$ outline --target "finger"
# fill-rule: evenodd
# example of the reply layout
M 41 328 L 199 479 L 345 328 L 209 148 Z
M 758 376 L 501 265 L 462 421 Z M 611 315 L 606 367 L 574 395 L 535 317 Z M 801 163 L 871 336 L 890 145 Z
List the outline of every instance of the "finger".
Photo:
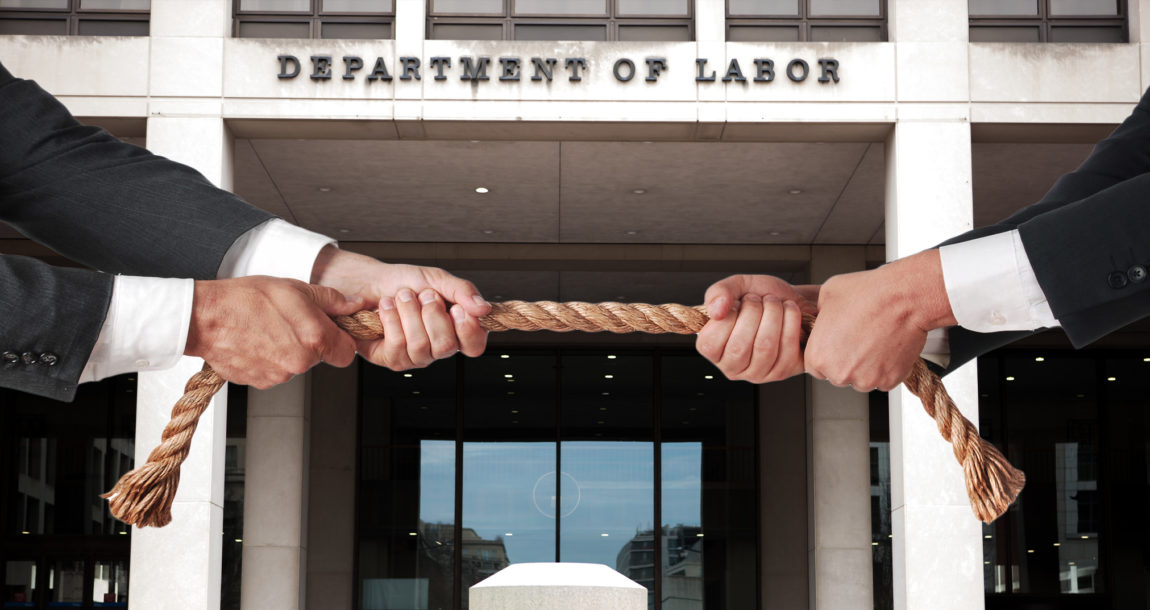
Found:
M 803 335 L 802 322 L 802 311 L 799 305 L 792 301 L 784 302 L 782 329 L 779 345 L 778 355 L 774 365 L 767 374 L 770 380 L 781 380 L 803 372 L 804 368 L 801 340 Z
M 419 293 L 419 298 L 422 305 L 421 312 L 424 327 L 427 333 L 433 358 L 438 359 L 445 358 L 458 352 L 459 346 L 454 327 L 454 323 L 447 313 L 442 297 L 435 291 L 431 289 L 425 289 Z
M 468 315 L 463 307 L 457 304 L 452 306 L 450 311 L 455 325 L 455 333 L 459 341 L 460 351 L 468 357 L 476 357 L 484 352 L 488 332 L 480 327 L 477 318 Z
M 390 297 L 384 297 L 380 299 L 379 314 L 380 321 L 384 331 L 384 339 L 372 342 L 367 352 L 371 361 L 395 370 L 405 370 L 415 367 L 408 356 L 406 340 L 398 311 L 394 300 Z
M 782 326 L 784 319 L 784 307 L 782 301 L 772 295 L 768 295 L 762 298 L 762 312 L 759 324 L 754 339 L 753 348 L 749 364 L 743 375 L 744 379 L 759 383 L 767 381 L 768 374 L 775 367 L 779 354 L 782 335 Z
M 432 288 L 450 302 L 461 305 L 468 314 L 477 317 L 481 317 L 491 312 L 491 305 L 480 294 L 478 290 L 472 282 L 457 277 L 445 271 L 437 269 L 437 273 L 430 274 L 429 283 Z
M 406 343 L 408 357 L 415 367 L 425 367 L 434 360 L 431 351 L 430 341 L 422 319 L 421 306 L 412 290 L 405 288 L 397 292 L 396 305 Z
M 744 373 L 750 364 L 754 351 L 756 336 L 763 314 L 763 300 L 759 295 L 749 294 L 743 296 L 738 316 L 729 338 L 725 344 L 723 354 L 718 364 L 719 368 L 731 379 L 742 379 Z
M 353 338 L 343 331 L 331 320 L 322 320 L 324 327 L 325 339 L 318 350 L 320 360 L 327 363 L 340 368 L 346 367 L 354 360 L 356 353 L 356 344 Z
M 725 346 L 737 320 L 737 317 L 728 316 L 723 319 L 711 318 L 696 337 L 696 348 L 698 352 L 711 362 L 717 365 L 722 358 Z
M 721 320 L 731 313 L 737 310 L 739 300 L 745 291 L 746 275 L 733 275 L 711 285 L 705 293 L 704 302 L 707 306 L 708 316 L 714 320 Z

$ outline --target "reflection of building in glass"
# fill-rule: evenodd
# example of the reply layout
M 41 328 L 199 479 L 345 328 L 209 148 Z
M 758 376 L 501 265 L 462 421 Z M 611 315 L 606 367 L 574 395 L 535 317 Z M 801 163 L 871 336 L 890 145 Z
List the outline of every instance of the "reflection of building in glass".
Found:
M 50 462 L 55 453 L 55 439 L 39 438 L 21 438 L 19 442 L 18 455 L 17 500 L 17 525 L 22 533 L 44 533 L 44 523 L 51 522 L 55 503 L 54 475 L 56 470 Z
M 17 528 L 21 533 L 36 534 L 56 534 L 57 478 L 60 444 L 56 438 L 26 437 L 19 439 L 16 493 Z M 134 440 L 121 438 L 92 438 L 88 447 L 84 495 L 87 505 L 87 523 L 82 525 L 84 533 L 112 533 L 127 529 L 109 517 L 106 508 L 106 503 L 100 496 L 110 483 L 132 468 L 134 456 Z
M 493 540 L 483 539 L 471 528 L 463 528 L 461 533 L 464 581 L 469 582 L 479 582 L 497 572 L 510 564 L 503 539 L 500 535 Z M 445 560 L 450 567 L 450 556 Z
M 662 541 L 662 556 L 659 565 L 663 572 L 661 607 L 666 610 L 681 610 L 701 608 L 703 599 L 703 538 L 701 527 L 680 524 L 663 530 Z M 653 592 L 655 577 L 655 556 L 654 533 L 651 529 L 639 532 L 620 549 L 617 557 L 616 570 Z M 653 599 L 648 605 L 653 608 Z
M 893 552 L 892 545 L 890 442 L 870 441 L 870 496 L 872 555 L 872 577 L 875 594 L 875 608 L 880 610 L 894 606 L 890 593 L 893 585 Z
M 1063 593 L 1091 593 L 1095 591 L 1095 580 L 1098 570 L 1098 526 L 1097 519 L 1098 493 L 1096 453 L 1092 444 L 1073 442 L 1055 444 L 1055 477 L 1057 488 L 1057 507 L 1056 511 L 1059 540 L 1059 572 L 1060 588 Z

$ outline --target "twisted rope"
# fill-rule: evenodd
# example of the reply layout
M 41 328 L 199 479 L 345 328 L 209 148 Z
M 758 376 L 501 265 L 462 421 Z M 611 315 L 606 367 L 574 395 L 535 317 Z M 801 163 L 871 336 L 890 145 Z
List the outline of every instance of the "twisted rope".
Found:
M 173 407 L 171 420 L 163 431 L 160 445 L 153 450 L 145 464 L 125 474 L 111 491 L 101 496 L 110 499 L 110 510 L 117 519 L 141 527 L 162 527 L 171 521 L 171 507 L 179 482 L 180 466 L 187 456 L 198 419 L 225 381 L 205 363 L 203 370 L 192 377 L 185 387 L 185 393 Z M 480 327 L 493 331 L 517 330 L 528 331 L 547 330 L 559 332 L 573 331 L 626 333 L 630 332 L 692 334 L 699 332 L 709 319 L 703 306 L 690 307 L 676 304 L 651 305 L 640 303 L 530 302 L 508 301 L 492 304 L 492 312 L 479 319 Z M 926 411 L 935 421 L 942 436 L 951 443 L 956 458 L 962 466 L 967 491 L 973 511 L 980 521 L 990 523 L 1007 510 L 1025 484 L 1025 475 L 1010 464 L 998 449 L 978 435 L 977 428 L 959 412 L 939 378 L 919 360 L 904 382 L 907 389 L 921 400 Z M 334 322 L 355 338 L 363 341 L 383 338 L 383 329 L 376 312 L 364 310 L 351 315 L 334 317 Z M 808 333 L 815 319 L 809 315 L 803 322 Z

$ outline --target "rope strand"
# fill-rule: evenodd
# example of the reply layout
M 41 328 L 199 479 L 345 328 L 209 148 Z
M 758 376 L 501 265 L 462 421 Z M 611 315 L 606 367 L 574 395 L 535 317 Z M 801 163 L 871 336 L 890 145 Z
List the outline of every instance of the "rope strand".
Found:
M 110 510 L 117 519 L 141 527 L 162 527 L 171 521 L 171 508 L 179 482 L 180 466 L 187 457 L 198 419 L 225 381 L 205 363 L 204 368 L 190 379 L 183 395 L 173 407 L 171 420 L 163 431 L 160 445 L 153 450 L 145 464 L 125 474 L 111 491 L 101 496 L 110 500 Z M 479 319 L 480 327 L 492 331 L 514 330 L 567 332 L 572 331 L 625 333 L 629 332 L 691 334 L 699 332 L 709 320 L 704 307 L 673 304 L 653 305 L 641 303 L 532 302 L 509 301 L 492 304 L 492 312 Z M 939 378 L 920 359 L 904 381 L 906 388 L 921 400 L 926 411 L 935 421 L 942 437 L 952 444 L 955 457 L 962 466 L 967 491 L 973 511 L 980 521 L 990 523 L 1010 508 L 1025 483 L 1025 475 L 1011 465 L 997 448 L 979 436 L 976 428 L 956 407 Z M 355 339 L 370 340 L 383 338 L 383 329 L 376 312 L 366 310 L 332 319 Z M 815 319 L 809 315 L 803 322 L 808 333 Z

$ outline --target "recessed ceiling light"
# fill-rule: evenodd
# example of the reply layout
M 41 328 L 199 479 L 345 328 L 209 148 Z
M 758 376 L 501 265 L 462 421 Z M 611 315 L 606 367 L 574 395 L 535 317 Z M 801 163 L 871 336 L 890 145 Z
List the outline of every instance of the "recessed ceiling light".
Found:
M 520 410 L 514 409 L 510 411 L 513 414 L 518 414 Z
M 318 187 L 318 191 L 326 193 L 327 192 L 331 192 L 333 188 L 326 186 L 320 186 L 322 187 Z
M 609 534 L 607 533 L 601 533 L 601 537 L 609 537 Z
M 602 392 L 601 395 L 605 396 L 609 396 L 610 394 L 610 392 Z
M 501 354 L 500 357 L 502 359 L 508 359 L 510 358 L 509 354 Z
M 769 234 L 771 236 L 779 236 L 782 234 L 778 231 L 770 231 Z
M 637 195 L 641 195 L 647 193 L 647 190 L 642 188 L 632 189 L 632 193 Z
M 504 377 L 507 378 L 513 378 L 513 374 L 504 374 Z
M 475 192 L 480 194 L 484 194 L 489 192 L 489 189 L 485 187 L 480 186 L 475 189 Z
M 409 373 L 404 373 L 403 376 L 405 378 L 412 378 L 413 376 L 413 374 Z
M 617 357 L 618 356 L 611 354 L 613 355 L 607 355 L 607 359 L 616 359 Z
M 477 144 L 481 142 L 480 140 L 470 140 L 470 143 L 475 144 Z
M 703 379 L 710 380 L 714 379 L 714 376 L 712 375 L 705 375 Z
M 1112 376 L 1107 378 L 1107 381 L 1111 382 L 1116 381 L 1116 377 L 1115 377 Z
M 1007 381 L 1014 381 L 1016 377 L 1012 376 L 1008 376 L 1004 379 Z
M 636 230 L 627 230 L 629 231 L 625 231 L 625 235 L 630 236 L 635 236 L 640 232 Z
M 495 233 L 495 230 L 491 229 L 486 229 L 482 230 L 482 233 L 486 235 L 491 235 Z
M 803 191 L 800 189 L 792 189 L 788 190 L 788 193 L 792 195 L 797 195 L 802 193 Z
M 610 374 L 605 374 L 604 377 L 606 379 L 613 379 L 614 377 L 614 375 Z
M 1039 356 L 1035 358 L 1036 363 L 1037 362 L 1044 362 L 1045 360 L 1045 358 L 1041 356 Z
M 338 229 L 339 234 L 340 233 L 346 234 L 351 232 L 351 230 L 347 228 L 342 228 Z

